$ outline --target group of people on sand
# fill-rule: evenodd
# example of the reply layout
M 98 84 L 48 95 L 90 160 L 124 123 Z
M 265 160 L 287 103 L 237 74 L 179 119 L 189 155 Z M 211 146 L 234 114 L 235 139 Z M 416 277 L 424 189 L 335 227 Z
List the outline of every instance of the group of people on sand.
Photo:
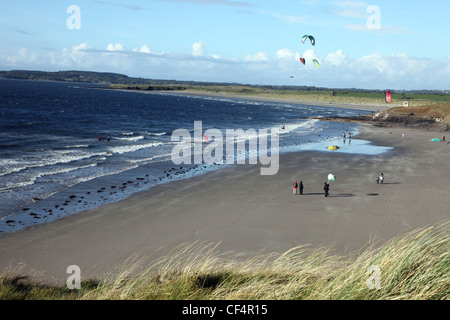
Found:
M 301 180 L 299 184 L 297 181 L 294 181 L 293 186 L 293 195 L 303 195 L 304 186 L 302 181 Z M 326 197 L 328 197 L 330 188 L 330 186 L 329 182 L 324 182 L 324 186 L 323 188 L 325 196 Z M 377 178 L 376 180 L 377 184 L 383 184 L 385 178 L 383 173 L 381 173 Z
M 382 185 L 384 182 L 384 175 L 382 172 L 381 175 L 377 177 L 377 181 L 376 179 L 377 184 L 381 183 Z
M 301 180 L 298 184 L 296 180 L 293 184 L 293 194 L 295 195 L 300 194 L 298 195 L 303 195 L 303 190 L 304 188 L 303 183 Z M 298 194 L 297 192 L 298 189 Z
M 299 183 L 296 181 L 294 181 L 293 186 L 293 195 L 303 195 L 304 186 L 302 181 L 299 182 Z M 325 182 L 324 181 L 324 185 L 325 197 L 328 197 L 329 193 L 330 186 L 329 183 Z

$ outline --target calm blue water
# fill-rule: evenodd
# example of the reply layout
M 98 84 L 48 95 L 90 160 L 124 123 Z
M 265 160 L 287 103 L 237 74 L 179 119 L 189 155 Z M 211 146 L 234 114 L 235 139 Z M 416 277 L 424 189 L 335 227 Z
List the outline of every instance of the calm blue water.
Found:
M 173 93 L 156 93 L 107 90 L 96 85 L 36 81 L 0 80 L 0 232 L 15 231 L 34 224 L 39 224 L 125 198 L 133 193 L 167 181 L 189 177 L 222 167 L 221 165 L 176 165 L 171 161 L 170 154 L 177 142 L 171 141 L 172 131 L 182 128 L 193 133 L 194 121 L 202 121 L 203 130 L 214 128 L 224 131 L 228 129 L 279 129 L 284 122 L 285 129 L 280 131 L 280 153 L 305 150 L 325 150 L 328 145 L 342 143 L 342 131 L 357 133 L 356 125 L 299 119 L 312 116 L 355 115 L 366 111 L 281 103 L 264 102 L 225 98 L 195 97 Z M 365 142 L 354 140 L 351 148 L 342 148 L 341 152 L 379 153 L 386 151 L 374 147 L 362 148 Z

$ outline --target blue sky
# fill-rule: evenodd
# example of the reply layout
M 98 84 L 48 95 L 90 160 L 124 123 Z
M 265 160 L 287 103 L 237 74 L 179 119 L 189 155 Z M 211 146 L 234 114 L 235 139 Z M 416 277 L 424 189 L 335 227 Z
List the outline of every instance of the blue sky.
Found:
M 450 11 L 450 0 L 415 1 L 305 0 L 294 1 L 288 0 L 154 0 L 150 1 L 100 0 L 76 0 L 6 1 L 2 0 L 0 4 L 0 70 L 25 69 L 52 71 L 65 70 L 86 70 L 123 73 L 127 75 L 146 78 L 227 82 L 276 85 L 308 85 L 321 87 L 382 89 L 450 89 L 450 24 L 447 19 Z M 312 34 L 316 40 L 316 46 L 300 42 L 303 34 Z M 314 57 L 321 63 L 317 70 L 311 61 Z M 299 62 L 300 56 L 306 58 L 306 66 Z M 77 11 L 69 10 L 71 5 L 76 5 Z

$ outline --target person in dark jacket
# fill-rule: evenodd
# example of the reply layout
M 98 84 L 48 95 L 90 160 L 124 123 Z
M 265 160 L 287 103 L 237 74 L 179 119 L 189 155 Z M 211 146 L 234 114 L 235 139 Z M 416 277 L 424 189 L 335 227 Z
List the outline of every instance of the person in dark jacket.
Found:
M 329 183 L 325 182 L 324 185 L 325 197 L 328 197 L 329 193 Z

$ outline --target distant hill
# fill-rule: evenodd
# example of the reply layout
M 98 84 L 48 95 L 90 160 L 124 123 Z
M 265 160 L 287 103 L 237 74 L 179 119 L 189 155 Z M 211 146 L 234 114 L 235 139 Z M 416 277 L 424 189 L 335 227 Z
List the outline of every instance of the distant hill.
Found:
M 38 80 L 54 81 L 75 82 L 88 83 L 111 84 L 145 85 L 166 85 L 170 84 L 187 85 L 200 85 L 204 86 L 215 85 L 230 85 L 227 83 L 219 83 L 203 82 L 189 81 L 167 80 L 160 80 L 132 77 L 122 74 L 106 72 L 78 71 L 62 71 L 52 72 L 25 70 L 13 70 L 9 71 L 0 71 L 0 78 L 15 79 Z
M 67 71 L 49 72 L 41 71 L 19 70 L 13 70 L 11 71 L 0 71 L 0 78 L 18 79 L 35 80 L 60 81 L 69 82 L 95 83 L 114 84 L 124 83 L 137 84 L 146 84 L 149 80 L 138 78 L 131 78 L 125 75 L 116 73 L 102 72 L 76 71 Z

